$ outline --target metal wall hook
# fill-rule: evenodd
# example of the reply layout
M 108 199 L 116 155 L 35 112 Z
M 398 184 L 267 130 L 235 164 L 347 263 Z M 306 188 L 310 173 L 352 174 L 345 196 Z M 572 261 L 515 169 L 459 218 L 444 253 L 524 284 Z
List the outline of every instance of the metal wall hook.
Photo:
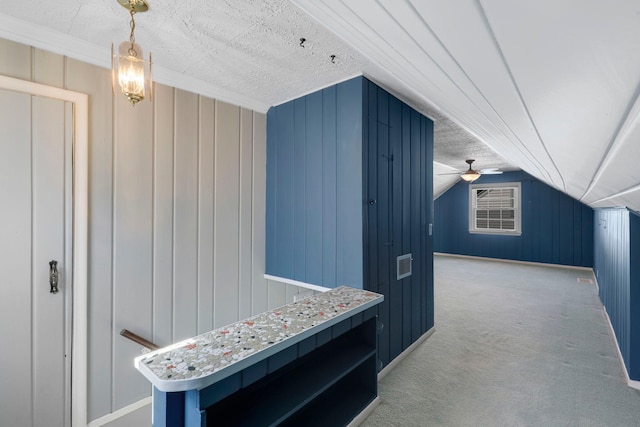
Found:
M 306 41 L 306 39 L 304 38 L 300 38 L 300 47 L 304 48 L 305 47 L 304 44 Z
M 58 278 L 57 261 L 53 260 L 49 262 L 50 270 L 49 274 L 50 288 L 50 293 L 58 293 Z

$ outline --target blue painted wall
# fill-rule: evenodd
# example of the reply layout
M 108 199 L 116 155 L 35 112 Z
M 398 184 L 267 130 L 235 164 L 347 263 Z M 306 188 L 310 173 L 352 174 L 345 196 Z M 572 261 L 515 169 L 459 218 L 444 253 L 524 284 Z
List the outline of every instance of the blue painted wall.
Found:
M 433 286 L 433 242 L 428 230 L 432 221 L 433 203 L 433 122 L 370 81 L 365 80 L 364 100 L 366 121 L 365 136 L 365 183 L 364 192 L 371 203 L 367 203 L 364 210 L 365 224 L 365 288 L 383 294 L 386 300 L 378 306 L 379 319 L 384 325 L 384 331 L 379 337 L 379 357 L 385 366 L 434 325 Z M 397 281 L 396 262 L 397 257 L 411 252 L 413 258 L 412 275 Z
M 629 297 L 630 325 L 630 361 L 628 367 L 630 379 L 640 380 L 640 215 L 633 212 L 629 212 L 630 226 L 630 293 Z
M 266 273 L 278 276 L 329 287 L 344 285 L 363 288 L 362 268 L 363 260 L 362 231 L 363 227 L 362 206 L 362 134 L 363 112 L 362 95 L 363 85 L 361 79 L 354 79 L 269 109 L 267 116 L 267 158 Z
M 266 273 L 329 287 L 346 284 L 382 293 L 386 298 L 376 311 L 384 327 L 379 337 L 379 357 L 385 365 L 434 325 L 433 282 L 433 242 L 428 233 L 433 211 L 433 122 L 364 77 L 358 77 L 348 81 L 270 109 L 267 115 L 267 154 Z M 413 254 L 413 275 L 400 281 L 396 280 L 396 256 L 407 253 Z
M 599 209 L 595 211 L 595 266 L 594 270 L 598 281 L 600 298 L 606 309 L 612 325 L 630 378 L 640 381 L 640 233 L 640 218 L 635 214 L 623 208 L 617 209 Z
M 484 175 L 473 184 L 505 182 L 521 182 L 522 217 L 522 236 L 512 236 L 473 234 L 469 233 L 468 217 L 469 213 L 469 183 L 459 182 L 434 201 L 434 251 L 447 253 L 524 261 L 588 267 L 593 267 L 593 209 L 540 181 L 523 171 L 518 171 L 495 175 Z

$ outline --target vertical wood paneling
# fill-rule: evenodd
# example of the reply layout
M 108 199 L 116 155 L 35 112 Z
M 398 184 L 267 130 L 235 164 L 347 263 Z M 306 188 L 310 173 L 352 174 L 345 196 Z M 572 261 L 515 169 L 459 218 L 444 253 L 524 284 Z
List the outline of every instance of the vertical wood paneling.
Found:
M 629 211 L 629 218 L 630 265 L 630 283 L 629 306 L 630 317 L 629 321 L 630 327 L 630 360 L 628 370 L 630 378 L 637 381 L 640 380 L 640 261 L 640 227 L 640 216 L 634 212 Z
M 253 112 L 244 108 L 240 110 L 239 161 L 239 193 L 240 201 L 238 209 L 240 221 L 238 235 L 239 244 L 238 263 L 239 284 L 238 288 L 239 296 L 239 307 L 238 318 L 245 318 L 251 316 L 252 270 L 252 214 L 253 206 L 252 193 L 253 149 Z
M 21 349 L 21 358 L 9 351 L 0 351 L 0 365 L 13 368 L 0 370 L 0 412 L 3 416 L 3 422 L 12 425 L 31 425 L 32 372 L 31 367 L 32 344 L 31 329 L 32 325 L 31 310 L 15 310 L 15 307 L 30 307 L 32 294 L 31 247 L 32 231 L 31 216 L 24 214 L 32 211 L 31 124 L 31 96 L 0 90 L 0 128 L 4 130 L 0 143 L 0 182 L 12 185 L 0 185 L 0 197 L 3 201 L 0 237 L 3 243 L 0 247 L 0 255 L 3 260 L 3 273 L 4 279 L 3 296 L 0 300 L 0 312 L 4 314 L 0 323 L 0 337 L 14 348 Z M 11 313 L 12 317 L 10 322 L 4 320 L 7 313 Z M 15 402 L 14 395 L 26 396 Z M 5 387 L 7 382 L 16 388 Z
M 57 87 L 62 87 L 64 83 L 64 74 L 65 70 L 64 65 L 64 57 L 56 54 L 39 49 L 33 49 L 33 54 L 34 58 L 33 62 L 34 66 L 33 73 L 33 81 L 47 85 Z
M 274 235 L 275 247 L 270 249 L 275 251 L 275 263 L 278 267 L 280 276 L 292 278 L 294 273 L 294 167 L 294 149 L 295 145 L 294 136 L 294 113 L 293 103 L 282 105 L 277 114 L 276 128 L 278 133 L 276 140 L 277 157 L 275 159 L 275 185 L 273 192 L 275 199 L 275 223 L 267 225 L 270 232 L 271 225 L 275 227 Z
M 426 207 L 423 202 L 420 192 L 421 186 L 421 181 L 426 177 L 422 174 L 421 167 L 421 162 L 423 143 L 421 136 L 421 125 L 422 117 L 414 110 L 412 110 L 410 123 L 411 139 L 411 225 L 412 232 L 411 241 L 411 254 L 420 254 L 423 236 L 420 232 L 422 220 Z M 423 281 L 420 261 L 412 263 L 411 297 L 412 303 L 410 308 L 412 317 L 411 328 L 412 343 L 421 335 L 420 312 L 422 304 Z M 421 258 L 416 257 L 418 261 Z
M 284 283 L 272 281 L 268 281 L 268 290 L 267 309 L 269 310 L 274 309 L 281 306 L 286 303 L 286 297 L 287 287 Z
M 152 142 L 152 107 L 150 103 L 140 103 L 133 108 L 123 96 L 114 98 L 117 121 L 115 132 L 113 232 L 113 332 L 113 408 L 121 408 L 148 395 L 148 382 L 138 374 L 131 362 L 141 352 L 137 345 L 119 336 L 120 329 L 128 328 L 144 336 L 151 336 L 152 286 L 152 196 L 153 192 L 152 173 L 153 169 Z
M 599 295 L 606 309 L 615 333 L 616 338 L 630 378 L 636 380 L 640 380 L 640 375 L 638 371 L 640 360 L 640 336 L 638 331 L 637 314 L 640 303 L 638 292 L 637 272 L 638 268 L 637 258 L 640 247 L 640 230 L 635 228 L 640 224 L 636 215 L 625 209 L 597 209 L 594 214 L 594 241 L 595 263 L 594 268 L 599 287 Z
M 271 109 L 268 114 L 267 221 L 267 272 L 273 275 L 330 287 L 345 284 L 358 287 L 362 286 L 362 201 L 362 84 L 359 78 L 306 96 Z
M 365 288 L 385 294 L 385 301 L 377 307 L 379 319 L 385 326 L 378 339 L 379 356 L 383 364 L 390 362 L 429 328 L 433 326 L 433 320 L 429 321 L 428 308 L 433 306 L 433 265 L 426 261 L 432 257 L 431 247 L 427 242 L 425 230 L 433 206 L 427 188 L 432 184 L 427 163 L 433 148 L 433 125 L 431 121 L 396 99 L 372 82 L 368 82 L 367 116 L 368 120 L 368 169 L 366 173 L 368 194 L 376 194 L 376 203 L 365 209 L 367 229 L 366 248 L 369 255 L 365 267 Z M 400 281 L 396 280 L 396 256 L 410 251 L 413 257 L 413 272 L 411 276 Z
M 276 252 L 267 262 L 267 272 L 274 275 L 316 283 L 331 287 L 344 284 L 362 287 L 385 294 L 385 300 L 377 309 L 385 330 L 379 338 L 380 359 L 386 364 L 424 332 L 428 324 L 428 300 L 432 298 L 432 270 L 423 258 L 430 256 L 431 247 L 425 240 L 426 221 L 432 209 L 427 184 L 431 185 L 426 156 L 433 147 L 430 121 L 364 78 L 356 78 L 271 109 L 268 114 L 267 223 L 267 248 Z M 413 277 L 400 282 L 396 281 L 395 260 L 399 254 L 412 251 L 415 259 Z M 269 286 L 269 305 L 273 306 L 290 299 L 296 291 L 277 284 Z
M 544 214 L 545 209 L 550 203 L 545 201 L 550 201 L 552 198 L 555 190 L 548 186 L 544 185 L 539 187 L 541 188 L 541 200 L 546 202 L 533 201 L 531 202 L 534 207 L 534 215 L 538 215 L 541 221 L 541 228 L 538 230 L 527 230 L 527 235 L 536 234 L 541 234 L 540 245 L 538 252 L 541 262 L 551 263 L 554 243 L 553 236 L 553 213 L 550 209 L 545 211 L 550 214 Z
M 266 167 L 265 172 L 268 171 L 266 175 L 266 196 L 265 219 L 266 246 L 265 261 L 265 269 L 267 273 L 273 274 L 278 265 L 277 250 L 278 239 L 277 216 L 277 210 L 278 206 L 276 202 L 278 183 L 278 164 L 277 162 L 279 149 L 277 141 L 278 139 L 278 126 L 274 125 L 278 123 L 278 108 L 271 108 L 267 113 L 267 140 L 271 141 L 266 152 Z
M 174 183 L 175 187 L 174 198 L 174 256 L 174 281 L 173 285 L 174 301 L 174 340 L 180 340 L 193 336 L 197 328 L 197 305 L 198 235 L 198 129 L 199 123 L 198 98 L 195 94 L 180 90 L 175 90 L 175 100 Z
M 581 220 L 581 229 L 576 231 L 581 235 L 582 248 L 587 248 L 594 247 L 594 214 L 592 209 L 580 204 Z M 588 265 L 590 258 L 593 263 L 594 261 L 594 251 L 586 255 L 583 251 L 580 255 L 580 265 Z
M 384 301 L 378 305 L 378 317 L 384 328 L 378 339 L 378 357 L 386 365 L 390 360 L 390 332 L 394 327 L 390 322 L 391 302 L 389 298 L 391 282 L 391 258 L 392 238 L 391 218 L 392 194 L 394 190 L 391 180 L 391 171 L 393 163 L 390 159 L 391 153 L 389 143 L 388 108 L 388 93 L 378 90 L 376 107 L 377 113 L 376 117 L 377 129 L 377 141 L 370 141 L 370 143 L 377 143 L 378 148 L 377 155 L 377 179 L 378 198 L 375 206 L 378 216 L 378 221 L 376 225 L 378 236 L 378 258 L 374 264 L 378 274 L 378 292 L 382 293 L 385 297 Z M 376 90 L 378 89 L 371 83 L 369 84 Z
M 402 104 L 401 109 L 402 131 L 401 135 L 402 153 L 402 224 L 411 224 L 411 184 L 411 165 L 411 120 L 410 107 Z M 406 348 L 412 343 L 411 334 L 411 320 L 412 314 L 410 309 L 408 310 L 402 310 L 402 348 Z M 402 294 L 402 307 L 411 307 L 411 295 L 412 293 L 411 278 L 403 279 Z M 411 253 L 411 241 L 412 231 L 410 227 L 403 227 L 402 254 Z
M 238 239 L 239 229 L 239 160 L 240 150 L 239 146 L 240 108 L 217 100 L 216 105 L 215 205 L 216 209 L 214 234 L 215 238 L 214 261 L 214 326 L 221 326 L 232 322 L 238 319 L 239 295 L 239 259 L 239 243 Z
M 434 202 L 433 179 L 425 179 L 420 182 L 425 188 L 423 193 L 425 198 L 423 202 L 426 207 L 426 217 L 423 221 L 421 232 L 425 237 L 425 245 L 422 259 L 424 266 L 422 271 L 426 278 L 426 282 L 423 295 L 425 302 L 423 309 L 423 332 L 431 329 L 435 325 L 434 320 L 435 316 L 434 285 L 433 232 L 429 230 L 429 225 L 433 226 L 434 206 Z M 433 164 L 434 156 L 433 152 L 434 142 L 434 121 L 423 117 L 424 147 L 426 153 L 422 158 L 423 164 L 423 172 L 426 177 L 433 177 Z
M 154 98 L 154 207 L 153 216 L 154 220 L 153 231 L 154 246 L 153 253 L 153 341 L 159 345 L 167 345 L 173 342 L 173 267 L 174 187 L 174 89 L 163 85 L 156 84 Z
M 24 80 L 31 80 L 32 74 L 32 48 L 26 45 L 13 42 L 0 38 L 0 58 L 7 58 L 7 60 L 0 61 L 0 74 Z M 57 69 L 52 72 L 57 72 Z
M 134 370 L 132 361 L 140 352 L 140 347 L 118 335 L 122 328 L 130 329 L 163 345 L 171 343 L 178 334 L 197 334 L 196 321 L 201 332 L 213 324 L 212 312 L 214 305 L 222 312 L 215 320 L 225 323 L 237 320 L 249 310 L 254 314 L 267 310 L 270 288 L 263 277 L 265 257 L 266 163 L 266 116 L 221 103 L 215 103 L 222 114 L 213 113 L 214 101 L 185 93 L 174 96 L 175 89 L 156 84 L 154 102 L 144 101 L 132 108 L 119 93 L 112 95 L 110 71 L 13 42 L 0 39 L 0 58 L 12 58 L 0 63 L 0 74 L 54 85 L 89 94 L 90 109 L 89 192 L 89 282 L 88 419 L 94 420 L 149 395 L 149 383 Z M 0 107 L 4 118 L 14 126 L 29 116 L 13 103 Z M 299 290 L 282 285 L 281 291 L 271 293 L 271 303 L 282 305 Z M 25 386 L 32 384 L 28 374 L 22 374 Z M 16 180 L 10 180 L 14 188 L 21 184 Z M 12 195 L 12 205 L 21 203 Z M 185 306 L 193 308 L 184 316 Z M 12 220 L 13 230 L 20 223 Z
M 378 93 L 375 87 L 372 83 L 365 81 L 364 84 L 367 95 L 364 103 L 367 122 L 362 126 L 367 126 L 368 130 L 367 132 L 368 138 L 365 142 L 367 146 L 367 176 L 363 178 L 367 180 L 367 194 L 368 203 L 365 213 L 365 221 L 368 225 L 367 230 L 367 239 L 368 243 L 365 249 L 367 258 L 365 265 L 365 273 L 364 288 L 375 292 L 379 292 L 379 285 L 380 281 L 379 272 L 377 267 L 379 254 L 378 251 L 381 241 L 385 238 L 379 234 L 378 220 L 379 216 L 378 200 L 381 195 L 381 189 L 378 187 L 379 161 L 380 156 L 378 142 L 377 104 L 378 98 Z
M 305 106 L 305 139 L 307 143 L 305 150 L 305 160 L 304 167 L 307 172 L 305 178 L 305 202 L 307 207 L 306 211 L 305 226 L 305 276 L 307 282 L 315 284 L 323 284 L 322 272 L 323 258 L 322 244 L 323 234 L 322 229 L 323 219 L 323 182 L 322 177 L 323 165 L 322 146 L 322 92 L 316 92 L 305 97 L 306 101 Z
M 572 212 L 572 222 L 567 226 L 571 227 L 571 233 L 573 244 L 570 251 L 569 251 L 572 258 L 569 264 L 578 265 L 582 262 L 582 257 L 581 248 L 583 244 L 582 227 L 582 210 L 580 205 L 574 202 L 570 208 Z
M 253 182 L 252 189 L 253 193 L 252 216 L 252 272 L 252 314 L 257 314 L 267 310 L 267 282 L 264 277 L 266 261 L 266 238 L 265 234 L 266 208 L 266 157 L 267 153 L 266 146 L 266 114 L 253 113 Z
M 214 266 L 214 225 L 213 221 L 215 209 L 214 202 L 215 120 L 215 105 L 214 100 L 200 97 L 199 102 L 198 168 L 198 251 L 198 260 L 197 295 L 196 299 L 197 309 L 197 333 L 200 334 L 213 329 L 213 298 L 214 280 L 213 276 Z
M 307 171 L 305 167 L 306 151 L 307 144 L 306 137 L 306 101 L 304 97 L 294 100 L 293 135 L 293 217 L 293 274 L 292 278 L 299 281 L 306 282 L 306 202 L 306 179 Z
M 389 111 L 390 153 L 393 157 L 392 178 L 394 185 L 394 199 L 391 207 L 393 243 L 391 256 L 392 260 L 409 251 L 403 252 L 405 245 L 405 235 L 411 235 L 407 227 L 403 227 L 403 209 L 405 205 L 404 197 L 408 186 L 403 185 L 403 172 L 402 107 L 401 102 L 393 96 L 389 102 Z M 396 309 L 390 312 L 389 324 L 394 328 L 395 333 L 390 334 L 390 354 L 400 354 L 403 349 L 402 345 L 404 328 L 403 318 L 406 310 Z M 391 283 L 388 298 L 391 307 L 403 307 L 403 290 L 410 286 L 411 278 L 405 278 L 400 281 L 396 281 L 394 264 L 391 269 Z
M 468 230 L 468 209 L 469 185 L 461 181 L 435 200 L 434 250 L 439 252 L 536 262 L 593 267 L 593 209 L 539 181 L 522 171 L 505 173 L 501 175 L 484 175 L 476 183 L 521 182 L 522 236 L 510 236 L 471 234 Z
M 88 419 L 94 419 L 108 413 L 112 410 L 112 326 L 112 313 L 113 273 L 112 269 L 113 203 L 113 112 L 110 74 L 103 69 L 78 61 L 67 59 L 66 81 L 69 89 L 88 94 L 90 114 L 89 123 L 90 144 L 89 151 L 89 200 L 88 261 L 89 265 L 87 281 L 89 285 L 88 298 L 89 323 L 88 328 L 89 339 L 88 388 Z
M 349 236 L 349 243 L 345 244 L 337 237 L 336 270 L 336 286 L 345 285 L 362 288 L 362 265 L 358 261 L 363 259 L 362 234 L 363 192 L 362 181 L 362 126 L 362 83 L 360 79 L 352 79 L 336 87 L 336 185 L 337 213 L 336 236 L 343 236 Z M 354 261 L 357 263 L 354 268 Z
M 336 287 L 336 272 L 337 254 L 336 250 L 337 238 L 337 179 L 336 148 L 336 86 L 325 88 L 322 92 L 323 111 L 322 116 L 322 156 L 323 168 L 322 172 L 323 186 L 322 195 L 323 199 L 322 236 L 322 282 L 325 286 Z
M 560 248 L 561 244 L 560 237 L 561 237 L 560 230 L 560 217 L 559 196 L 559 192 L 553 190 L 551 199 L 551 203 L 546 206 L 551 212 L 552 223 L 553 225 L 551 230 L 552 238 L 552 245 L 550 255 L 550 262 L 554 262 L 559 263 L 560 255 Z M 566 212 L 562 213 L 566 215 Z

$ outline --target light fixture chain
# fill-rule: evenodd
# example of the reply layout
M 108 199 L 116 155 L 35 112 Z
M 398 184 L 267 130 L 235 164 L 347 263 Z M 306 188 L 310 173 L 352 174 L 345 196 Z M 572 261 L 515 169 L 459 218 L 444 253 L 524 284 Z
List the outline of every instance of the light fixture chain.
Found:
M 130 38 L 131 46 L 129 50 L 129 54 L 134 57 L 137 57 L 137 53 L 134 47 L 135 41 L 135 37 L 134 33 L 135 29 L 135 23 L 134 16 L 136 12 L 132 7 L 130 10 L 131 19 L 130 24 L 131 31 L 130 34 Z

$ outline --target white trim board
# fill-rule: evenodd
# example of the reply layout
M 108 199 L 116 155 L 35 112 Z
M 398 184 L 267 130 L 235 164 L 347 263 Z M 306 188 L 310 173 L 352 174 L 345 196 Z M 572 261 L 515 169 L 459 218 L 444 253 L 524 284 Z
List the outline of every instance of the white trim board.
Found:
M 105 425 L 145 407 L 152 404 L 152 397 L 150 396 L 145 398 L 111 413 L 92 421 L 88 425 L 88 427 L 100 427 Z M 152 419 L 149 420 L 149 425 L 151 425 Z
M 610 332 L 616 345 L 616 349 L 619 360 L 628 386 L 632 388 L 640 390 L 640 381 L 630 379 L 626 366 L 625 362 L 623 358 L 615 332 L 609 316 L 605 306 L 603 304 L 603 311 L 609 327 Z
M 505 259 L 476 256 L 455 254 L 436 252 L 434 252 L 434 256 L 453 257 L 455 258 L 472 259 L 496 262 L 512 263 L 517 264 L 537 266 L 553 267 L 554 268 L 572 269 L 586 271 L 590 271 L 593 275 L 593 270 L 591 267 L 587 267 L 567 265 L 556 264 L 536 262 Z
M 396 367 L 411 353 L 419 346 L 431 336 L 435 331 L 435 327 L 432 327 L 401 353 L 395 358 L 384 368 L 378 373 L 378 381 L 382 380 L 386 375 Z
M 305 288 L 320 292 L 325 292 L 331 290 L 332 288 L 322 286 L 308 283 L 295 280 L 267 274 L 264 274 L 264 278 L 271 281 L 274 281 L 286 284 Z
M 73 103 L 73 126 L 74 130 L 73 153 L 73 257 L 72 299 L 73 303 L 72 316 L 72 341 L 71 418 L 73 427 L 86 426 L 87 422 L 87 322 L 87 255 L 88 225 L 88 95 L 41 84 L 0 75 L 0 88 L 32 95 L 62 100 Z

